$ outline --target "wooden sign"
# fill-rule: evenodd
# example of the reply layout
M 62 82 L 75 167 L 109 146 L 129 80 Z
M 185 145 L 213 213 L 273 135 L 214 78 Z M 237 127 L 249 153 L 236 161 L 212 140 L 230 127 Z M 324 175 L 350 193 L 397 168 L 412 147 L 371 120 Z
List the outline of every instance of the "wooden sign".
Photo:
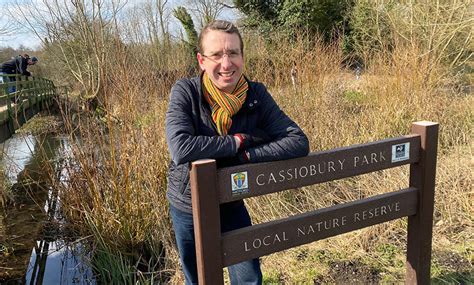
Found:
M 401 138 L 389 139 L 367 144 L 351 146 L 327 151 L 312 153 L 305 157 L 301 158 L 265 163 L 241 165 L 217 170 L 219 194 L 219 201 L 223 203 L 280 191 L 344 178 L 413 163 L 419 161 L 420 135 L 411 135 Z M 248 182 L 245 187 L 237 187 L 235 180 L 237 173 L 245 176 Z M 403 148 L 403 151 L 399 150 L 399 156 L 395 157 L 398 149 Z
M 222 235 L 223 266 L 228 266 L 236 263 L 315 241 L 395 219 L 415 214 L 417 203 L 417 190 L 413 188 L 381 195 L 370 198 L 310 212 L 291 217 L 233 231 Z
M 412 125 L 412 135 L 320 152 L 312 153 L 306 157 L 283 161 L 255 164 L 250 164 L 217 170 L 215 160 L 202 160 L 192 163 L 191 176 L 191 185 L 199 284 L 223 284 L 223 267 L 300 245 L 392 220 L 408 216 L 407 272 L 406 283 L 411 284 L 429 284 L 430 276 L 432 228 L 434 204 L 434 188 L 438 131 L 438 124 L 430 122 L 417 122 Z M 274 221 L 232 231 L 221 234 L 220 230 L 219 205 L 223 203 L 353 176 L 399 166 L 410 164 L 409 188 L 379 195 Z

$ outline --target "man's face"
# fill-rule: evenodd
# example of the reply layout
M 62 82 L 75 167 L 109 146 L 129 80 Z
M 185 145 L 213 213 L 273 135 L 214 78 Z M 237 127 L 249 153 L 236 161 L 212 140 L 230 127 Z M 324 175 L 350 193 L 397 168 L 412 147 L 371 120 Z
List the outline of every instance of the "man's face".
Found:
M 35 65 L 37 61 L 33 61 L 30 59 L 28 59 L 27 62 L 28 65 Z
M 211 30 L 207 32 L 202 40 L 202 53 L 197 53 L 197 58 L 201 69 L 207 73 L 214 84 L 223 91 L 228 92 L 232 92 L 243 72 L 243 55 L 240 49 L 240 41 L 237 34 L 231 34 L 220 31 Z

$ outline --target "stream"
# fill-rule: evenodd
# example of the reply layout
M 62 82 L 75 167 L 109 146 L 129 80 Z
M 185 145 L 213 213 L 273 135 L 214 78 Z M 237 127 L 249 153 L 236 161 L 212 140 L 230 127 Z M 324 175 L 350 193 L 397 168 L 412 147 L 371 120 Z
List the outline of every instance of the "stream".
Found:
M 85 247 L 80 241 L 69 237 L 67 224 L 61 215 L 59 194 L 48 184 L 48 177 L 55 177 L 57 183 L 67 183 L 68 177 L 65 165 L 70 162 L 72 157 L 69 138 L 65 136 L 51 135 L 36 136 L 28 135 L 16 135 L 0 145 L 0 175 L 0 186 L 9 198 L 7 203 L 2 203 L 0 190 L 0 284 L 96 284 L 92 269 L 87 265 L 87 261 L 90 256 Z

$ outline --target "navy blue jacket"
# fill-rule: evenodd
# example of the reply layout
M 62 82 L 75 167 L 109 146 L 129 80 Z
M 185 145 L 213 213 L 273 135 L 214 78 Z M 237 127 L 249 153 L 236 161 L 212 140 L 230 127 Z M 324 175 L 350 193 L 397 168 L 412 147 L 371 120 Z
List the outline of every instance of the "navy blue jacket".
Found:
M 209 105 L 203 96 L 201 85 L 201 76 L 190 79 L 181 79 L 172 87 L 168 109 L 166 115 L 166 136 L 171 159 L 168 175 L 168 187 L 167 198 L 172 205 L 185 212 L 191 212 L 191 197 L 189 181 L 190 162 L 205 158 L 216 159 L 234 157 L 238 151 L 232 134 L 241 133 L 250 133 L 257 128 L 264 131 L 273 141 L 248 149 L 251 163 L 289 159 L 308 155 L 309 149 L 309 143 L 305 134 L 278 106 L 263 84 L 256 82 L 248 81 L 249 85 L 246 100 L 239 112 L 232 117 L 232 125 L 227 135 L 222 136 L 218 134 L 216 126 L 211 117 L 211 111 Z
M 28 63 L 27 65 L 28 60 L 25 58 L 21 56 L 16 56 L 16 57 L 1 64 L 0 69 L 0 71 L 5 73 L 8 74 L 19 74 L 29 76 L 32 74 L 28 71 L 27 72 Z

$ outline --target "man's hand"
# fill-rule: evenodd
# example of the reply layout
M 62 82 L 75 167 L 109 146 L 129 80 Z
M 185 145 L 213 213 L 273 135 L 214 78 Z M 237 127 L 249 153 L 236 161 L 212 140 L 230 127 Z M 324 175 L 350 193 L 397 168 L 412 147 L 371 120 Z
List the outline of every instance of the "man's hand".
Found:
M 243 139 L 242 136 L 240 136 L 234 135 L 233 137 L 236 143 L 236 148 L 239 150 L 241 147 L 243 143 Z

